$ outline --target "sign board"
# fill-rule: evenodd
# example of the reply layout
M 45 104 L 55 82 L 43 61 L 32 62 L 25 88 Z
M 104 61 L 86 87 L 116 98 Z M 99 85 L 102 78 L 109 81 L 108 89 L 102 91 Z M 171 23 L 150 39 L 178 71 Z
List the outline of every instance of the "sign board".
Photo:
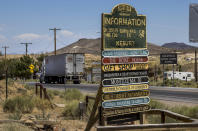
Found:
M 150 110 L 150 106 L 148 105 L 138 105 L 134 106 L 121 108 L 117 108 L 111 109 L 113 108 L 104 109 L 103 114 L 105 116 L 111 116 L 120 115 L 132 113 L 141 112 Z
M 148 63 L 138 63 L 134 64 L 126 64 L 112 65 L 114 64 L 107 65 L 103 65 L 102 68 L 103 71 L 106 72 L 121 71 L 126 71 L 141 70 L 148 70 Z
M 138 85 L 133 85 L 119 86 L 107 87 L 103 87 L 103 92 L 106 93 L 113 92 L 111 93 L 117 92 L 128 91 L 141 90 L 148 89 L 149 85 L 148 87 L 148 84 L 136 84 Z
M 110 93 L 105 93 L 102 95 L 102 99 L 105 101 L 106 100 L 121 99 L 129 98 L 134 97 L 148 96 L 149 95 L 149 91 L 147 90 L 142 90 L 138 91 L 132 91 L 124 92 Z
M 160 54 L 160 64 L 177 64 L 177 54 L 175 53 L 162 53 L 164 54 Z
M 110 72 L 105 72 L 104 74 L 104 78 L 112 78 L 127 77 L 131 77 L 144 76 L 148 76 L 148 71 L 146 70 L 137 70 L 135 71 L 126 71 L 122 72 L 124 71 Z
M 112 124 L 118 125 L 123 124 L 127 122 L 131 122 L 130 123 L 133 121 L 140 120 L 140 116 L 139 113 L 135 113 L 131 114 L 124 114 L 120 115 L 112 116 L 107 117 L 107 124 L 109 124 L 114 125 Z
M 189 9 L 189 41 L 192 42 L 198 42 L 198 23 L 197 25 L 198 21 L 198 4 L 190 4 Z
M 148 61 L 148 58 L 146 57 L 107 57 L 102 59 L 103 64 L 122 64 L 137 63 L 144 63 Z
M 106 14 L 108 13 L 103 14 L 102 16 L 102 20 L 103 40 L 103 47 L 105 50 L 108 49 L 118 50 L 125 49 L 145 49 L 147 48 L 146 39 L 146 16 L 142 15 L 137 15 L 136 9 L 132 7 L 132 6 L 124 4 L 120 4 L 119 6 L 115 6 L 112 11 L 112 13 Z
M 119 86 L 124 85 L 139 84 L 147 84 L 148 82 L 148 78 L 147 76 L 143 76 L 141 77 L 131 77 L 119 78 L 105 79 L 102 81 L 102 85 L 105 87 L 106 86 L 117 86 L 121 85 Z
M 102 56 L 105 57 L 115 57 L 118 56 L 116 57 L 123 56 L 148 56 L 149 54 L 148 50 L 105 50 L 103 51 L 102 52 Z
M 103 91 L 104 93 L 108 93 L 113 92 L 111 93 L 117 92 L 128 91 L 141 90 L 148 89 L 149 85 L 148 87 L 148 84 L 136 84 L 138 85 L 134 85 L 120 86 L 107 87 L 103 87 Z
M 147 104 L 149 103 L 150 99 L 149 97 L 135 97 L 137 98 L 125 99 L 118 100 L 106 101 L 102 102 L 102 107 L 105 108 L 113 108 L 117 107 L 130 106 L 134 105 Z
M 107 117 L 106 121 L 112 123 L 117 123 L 121 121 L 126 122 L 130 115 L 130 122 L 134 120 L 138 120 L 140 118 L 138 112 L 149 109 L 147 104 L 148 104 L 150 100 L 148 96 L 149 95 L 148 86 L 148 57 L 149 53 L 147 49 L 146 38 L 146 17 L 143 15 L 138 15 L 134 7 L 126 4 L 119 4 L 113 8 L 111 13 L 106 13 L 102 14 L 102 31 L 101 62 L 101 75 L 102 103 L 101 101 L 102 108 L 101 112 L 102 116 L 108 116 L 108 114 L 114 114 L 113 118 Z M 123 110 L 122 113 L 116 115 L 113 112 L 119 111 L 120 109 Z M 142 106 L 140 105 L 146 105 L 148 108 Z M 112 110 L 106 110 L 110 108 Z M 127 111 L 123 111 L 126 109 Z M 133 113 L 132 115 L 129 113 Z
M 29 64 L 29 69 L 33 69 L 32 70 L 34 69 L 34 65 L 32 63 L 30 66 Z
M 30 73 L 34 73 L 34 70 L 32 69 L 30 69 Z

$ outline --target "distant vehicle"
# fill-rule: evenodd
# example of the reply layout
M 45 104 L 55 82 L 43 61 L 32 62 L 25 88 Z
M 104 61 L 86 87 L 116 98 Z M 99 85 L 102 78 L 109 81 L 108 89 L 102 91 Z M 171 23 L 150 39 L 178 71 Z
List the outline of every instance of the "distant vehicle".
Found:
M 85 66 L 84 54 L 80 53 L 71 53 L 67 54 L 63 54 L 50 56 L 45 57 L 42 64 L 42 73 L 40 77 L 40 82 L 51 83 L 53 82 L 54 83 L 64 84 L 67 80 L 72 80 L 74 84 L 80 84 L 82 78 L 84 73 L 84 64 Z
M 39 79 L 42 73 L 43 72 L 37 72 L 36 74 L 35 72 L 35 76 L 38 80 Z
M 177 79 L 186 81 L 190 81 L 194 79 L 195 79 L 194 74 L 193 72 L 181 72 L 175 71 L 174 74 L 174 79 Z M 164 78 L 171 79 L 173 79 L 173 71 L 167 71 L 169 72 L 164 72 Z

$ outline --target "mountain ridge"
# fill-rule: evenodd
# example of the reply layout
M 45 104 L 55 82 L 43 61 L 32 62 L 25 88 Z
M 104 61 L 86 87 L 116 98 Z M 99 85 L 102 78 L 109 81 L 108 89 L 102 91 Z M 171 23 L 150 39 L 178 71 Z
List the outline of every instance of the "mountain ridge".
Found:
M 97 38 L 93 39 L 82 38 L 77 41 L 66 46 L 57 50 L 57 54 L 68 53 L 82 53 L 91 54 L 100 55 L 101 53 L 101 38 Z M 162 53 L 169 53 L 174 51 L 176 49 L 170 46 L 172 45 L 170 43 L 169 46 L 164 45 L 162 46 L 157 45 L 149 42 L 147 42 L 147 45 L 149 52 L 150 55 L 156 55 Z M 186 43 L 182 44 L 185 45 L 185 44 Z M 193 47 L 192 45 L 191 49 Z M 177 47 L 176 50 L 178 50 Z

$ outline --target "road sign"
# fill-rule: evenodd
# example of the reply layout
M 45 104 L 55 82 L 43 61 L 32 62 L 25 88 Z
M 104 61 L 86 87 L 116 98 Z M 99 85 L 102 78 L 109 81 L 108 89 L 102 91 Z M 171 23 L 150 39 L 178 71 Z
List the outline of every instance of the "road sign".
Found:
M 103 48 L 106 49 L 112 49 L 116 50 L 123 49 L 143 49 L 147 48 L 146 39 L 146 16 L 142 15 L 137 15 L 135 8 L 134 8 L 129 5 L 123 5 L 125 4 L 118 6 L 117 5 L 114 9 L 113 7 L 112 13 L 106 14 L 106 13 L 102 15 L 102 26 L 103 30 L 102 34 L 103 40 Z M 128 9 L 125 11 L 121 11 L 125 8 Z
M 133 91 L 123 92 L 109 93 L 105 93 L 102 95 L 102 99 L 105 101 L 106 100 L 121 99 L 129 98 L 133 97 L 137 97 L 148 96 L 149 95 L 149 91 L 147 90 L 142 90 L 140 91 Z
M 32 64 L 30 65 L 29 66 L 30 69 L 34 69 L 34 65 Z
M 114 72 L 105 72 L 103 75 L 104 78 L 112 78 L 127 77 L 131 77 L 144 76 L 148 76 L 148 71 L 146 70 L 138 70 L 136 71 L 128 71 L 122 72 L 124 71 Z
M 190 4 L 189 11 L 189 41 L 192 42 L 196 42 L 197 44 L 198 40 L 198 25 L 197 27 L 198 19 L 198 4 L 196 3 L 192 3 L 194 4 Z
M 164 54 L 160 54 L 160 64 L 177 64 L 177 54 L 175 53 L 162 53 Z
M 117 86 L 121 85 L 119 86 L 124 85 L 139 84 L 147 84 L 148 82 L 148 78 L 147 76 L 144 76 L 140 77 L 131 77 L 119 78 L 105 79 L 102 81 L 102 85 L 105 86 Z
M 148 61 L 148 58 L 146 57 L 106 57 L 102 59 L 103 64 L 122 64 L 137 63 L 144 63 Z
M 148 104 L 150 100 L 150 98 L 148 97 L 137 97 L 135 98 L 125 99 L 119 100 L 115 100 L 102 102 L 102 107 L 105 108 L 113 108 L 118 107 L 129 106 L 143 104 Z
M 111 116 L 120 115 L 132 113 L 141 112 L 150 110 L 150 106 L 148 105 L 138 105 L 134 106 L 121 108 L 115 108 L 111 109 L 113 108 L 104 109 L 103 114 L 103 116 Z
M 148 89 L 149 85 L 148 87 L 148 84 L 136 84 L 138 85 L 133 85 L 121 86 L 107 87 L 103 87 L 102 89 L 104 93 L 108 93 L 113 92 L 111 93 L 115 92 L 128 91 L 141 90 Z
M 127 56 L 148 56 L 149 54 L 148 50 L 105 50 L 103 51 L 102 52 L 102 56 L 107 57 L 112 57 Z
M 29 72 L 34 73 L 34 70 L 32 69 L 29 70 L 31 71 Z
M 106 72 L 121 71 L 125 71 L 140 70 L 147 70 L 148 68 L 148 63 L 137 63 L 135 64 L 126 64 L 112 65 L 113 64 L 109 65 L 103 65 L 102 68 L 103 71 Z

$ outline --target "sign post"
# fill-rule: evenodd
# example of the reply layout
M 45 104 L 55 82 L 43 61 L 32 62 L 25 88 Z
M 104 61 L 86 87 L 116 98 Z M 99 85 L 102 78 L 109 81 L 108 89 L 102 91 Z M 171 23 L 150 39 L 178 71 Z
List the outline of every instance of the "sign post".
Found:
M 102 106 L 99 111 L 100 116 L 99 121 L 100 125 L 109 124 L 122 124 L 125 122 L 132 122 L 140 119 L 140 113 L 149 110 L 150 108 L 148 104 L 150 100 L 149 96 L 148 83 L 148 57 L 149 53 L 147 49 L 146 36 L 146 16 L 142 15 L 138 15 L 134 7 L 130 5 L 126 4 L 118 4 L 113 8 L 111 13 L 103 13 L 102 16 L 101 46 L 101 83 L 97 95 L 95 103 L 93 108 L 85 131 L 89 131 L 93 124 L 95 113 L 97 108 L 96 105 Z
M 150 100 L 149 96 L 148 85 L 148 53 L 146 39 L 146 16 L 142 15 L 138 15 L 136 11 L 132 6 L 125 4 L 119 4 L 113 8 L 111 13 L 106 13 L 102 14 L 102 43 L 101 47 L 102 51 L 101 58 L 101 76 L 102 96 L 102 100 L 101 102 L 102 108 L 101 112 L 103 117 L 105 117 L 108 124 L 109 116 L 112 119 L 123 118 L 125 123 L 127 121 L 126 114 L 131 114 L 136 119 L 130 119 L 129 122 L 139 120 L 139 112 L 149 110 L 148 104 Z M 120 113 L 116 116 L 115 112 L 120 111 Z M 113 116 L 109 114 L 115 114 Z M 144 105 L 146 106 L 139 106 Z
M 163 71 L 164 69 L 164 64 L 172 64 L 173 66 L 172 82 L 174 88 L 174 64 L 177 64 L 177 53 L 162 53 L 164 54 L 160 54 L 160 64 L 163 64 Z M 163 84 L 164 82 L 164 70 L 163 72 Z

